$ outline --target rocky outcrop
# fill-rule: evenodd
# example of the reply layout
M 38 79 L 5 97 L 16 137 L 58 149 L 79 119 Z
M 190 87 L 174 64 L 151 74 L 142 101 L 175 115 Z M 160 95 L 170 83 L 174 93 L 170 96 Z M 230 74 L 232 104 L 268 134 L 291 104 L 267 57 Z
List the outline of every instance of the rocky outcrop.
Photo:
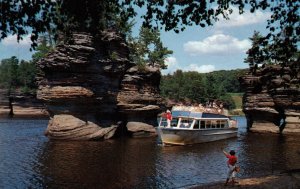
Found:
M 50 138 L 61 139 L 86 140 L 93 139 L 106 139 L 128 131 L 126 127 L 127 123 L 131 121 L 154 125 L 154 121 L 158 112 L 160 111 L 161 101 L 160 97 L 157 95 L 160 78 L 160 74 L 159 69 L 151 68 L 141 71 L 135 67 L 135 64 L 131 63 L 128 58 L 129 52 L 128 48 L 122 37 L 113 32 L 105 31 L 98 36 L 94 37 L 86 33 L 74 33 L 71 43 L 58 45 L 56 49 L 48 54 L 46 58 L 43 59 L 37 64 L 41 71 L 38 80 L 39 87 L 37 96 L 45 102 L 51 118 L 46 133 Z M 69 115 L 68 122 L 81 120 L 83 122 L 73 127 L 65 126 L 64 120 L 57 117 Z M 107 131 L 108 133 L 99 132 L 99 129 Z
M 155 117 L 156 118 L 158 112 L 160 112 L 162 106 L 163 106 L 161 97 L 159 95 L 160 72 L 159 68 L 155 67 L 147 67 L 143 70 L 139 70 L 137 66 L 135 66 L 127 70 L 121 82 L 120 91 L 117 98 L 118 104 L 118 109 L 121 114 L 125 117 L 128 122 L 139 122 L 146 123 L 151 125 L 155 125 L 157 123 L 156 119 L 152 119 Z
M 36 99 L 35 95 L 22 93 L 19 89 L 15 90 L 14 93 L 8 94 L 8 90 L 4 89 L 0 89 L 0 118 L 8 118 L 6 117 L 13 118 L 48 118 L 48 113 L 45 109 L 44 105 L 43 104 L 40 100 Z
M 48 128 L 46 131 L 46 136 L 49 136 L 54 139 L 75 140 L 89 140 L 108 139 L 112 137 L 115 133 L 117 128 L 117 126 L 113 126 L 106 128 L 102 128 L 98 125 L 92 122 L 86 121 L 84 121 L 71 115 L 67 115 L 62 114 L 58 115 L 54 115 L 52 119 L 51 119 L 49 123 Z
M 246 116 L 249 130 L 256 132 L 295 133 L 300 133 L 300 62 L 295 62 L 289 65 L 264 65 L 241 78 L 241 84 L 246 90 L 243 99 L 243 110 Z

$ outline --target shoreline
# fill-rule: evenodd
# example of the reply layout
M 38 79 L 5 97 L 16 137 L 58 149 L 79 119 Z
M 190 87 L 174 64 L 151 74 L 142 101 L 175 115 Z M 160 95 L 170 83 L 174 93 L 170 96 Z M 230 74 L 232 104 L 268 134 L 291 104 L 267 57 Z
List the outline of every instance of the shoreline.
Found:
M 49 119 L 49 115 L 47 111 L 43 108 L 37 107 L 30 107 L 14 106 L 13 110 L 14 114 L 15 115 L 11 116 L 9 114 L 9 109 L 5 107 L 1 107 L 0 110 L 0 119 Z
M 235 188 L 256 189 L 296 189 L 300 188 L 300 169 L 296 169 L 277 174 L 270 175 L 259 177 L 243 178 L 239 179 L 237 176 L 237 179 L 236 179 L 238 183 L 233 186 L 230 183 L 226 186 L 224 186 L 225 179 L 224 181 L 215 182 L 196 186 L 186 187 L 189 189 L 222 189 Z

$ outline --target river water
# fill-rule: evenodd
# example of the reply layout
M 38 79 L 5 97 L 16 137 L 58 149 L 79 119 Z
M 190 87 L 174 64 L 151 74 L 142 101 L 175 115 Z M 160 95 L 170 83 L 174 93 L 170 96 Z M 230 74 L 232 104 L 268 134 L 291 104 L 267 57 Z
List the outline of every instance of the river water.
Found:
M 294 136 L 286 136 L 246 133 L 245 117 L 237 117 L 239 124 L 239 133 L 237 138 L 189 146 L 162 146 L 157 138 L 136 139 L 130 138 L 124 138 L 100 142 L 94 141 L 83 142 L 73 141 L 55 141 L 49 140 L 43 134 L 47 125 L 48 120 L 0 120 L 0 188 L 70 188 L 75 189 L 94 188 L 185 188 L 196 185 L 225 180 L 227 168 L 226 159 L 222 153 L 221 148 L 236 150 L 241 170 L 237 177 L 242 178 L 267 175 L 287 170 L 300 168 L 300 137 Z

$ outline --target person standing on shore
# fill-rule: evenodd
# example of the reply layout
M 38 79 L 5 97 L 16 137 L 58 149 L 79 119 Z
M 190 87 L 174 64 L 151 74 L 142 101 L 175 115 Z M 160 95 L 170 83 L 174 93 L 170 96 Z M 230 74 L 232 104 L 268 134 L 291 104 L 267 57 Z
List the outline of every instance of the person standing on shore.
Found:
M 227 164 L 229 170 L 228 171 L 227 180 L 226 178 L 225 186 L 227 185 L 230 179 L 232 179 L 232 184 L 234 185 L 236 181 L 235 182 L 236 169 L 237 157 L 235 156 L 235 152 L 236 151 L 232 150 L 228 153 L 222 149 L 222 150 L 224 154 L 228 159 Z

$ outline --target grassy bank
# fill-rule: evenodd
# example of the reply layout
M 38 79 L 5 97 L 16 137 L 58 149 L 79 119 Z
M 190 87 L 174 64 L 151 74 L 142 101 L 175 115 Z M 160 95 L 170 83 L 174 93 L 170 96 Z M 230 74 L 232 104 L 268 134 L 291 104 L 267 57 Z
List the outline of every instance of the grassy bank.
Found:
M 234 102 L 236 108 L 229 111 L 229 114 L 232 115 L 244 115 L 243 111 L 242 110 L 242 103 L 243 93 L 227 93 L 230 95 Z

